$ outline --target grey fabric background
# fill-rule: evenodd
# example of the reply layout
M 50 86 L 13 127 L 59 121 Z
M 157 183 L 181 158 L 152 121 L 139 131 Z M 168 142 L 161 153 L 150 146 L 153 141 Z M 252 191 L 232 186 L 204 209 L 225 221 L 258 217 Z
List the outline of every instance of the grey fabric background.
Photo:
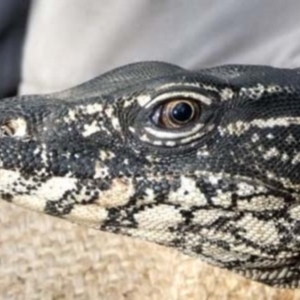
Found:
M 228 63 L 267 64 L 289 67 L 300 66 L 300 35 L 299 16 L 300 2 L 295 0 L 284 1 L 280 0 L 228 0 L 224 1 L 214 0 L 162 0 L 158 1 L 142 0 L 115 0 L 111 1 L 91 0 L 63 0 L 57 1 L 35 0 L 24 55 L 22 93 L 55 91 L 80 83 L 114 67 L 140 60 L 161 60 L 175 63 L 188 68 L 196 68 Z
M 16 93 L 20 78 L 22 48 L 26 26 L 26 22 L 29 9 L 30 0 L 1 0 L 0 3 L 0 98 L 7 97 L 15 94 Z

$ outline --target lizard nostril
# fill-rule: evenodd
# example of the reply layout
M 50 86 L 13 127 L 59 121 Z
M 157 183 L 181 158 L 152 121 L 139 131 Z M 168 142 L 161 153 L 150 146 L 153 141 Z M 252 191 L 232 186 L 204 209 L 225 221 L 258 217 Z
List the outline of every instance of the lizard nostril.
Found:
M 1 128 L 0 136 L 20 137 L 25 137 L 27 134 L 27 124 L 25 120 L 21 118 L 16 118 L 18 119 L 13 119 L 9 120 L 2 125 Z

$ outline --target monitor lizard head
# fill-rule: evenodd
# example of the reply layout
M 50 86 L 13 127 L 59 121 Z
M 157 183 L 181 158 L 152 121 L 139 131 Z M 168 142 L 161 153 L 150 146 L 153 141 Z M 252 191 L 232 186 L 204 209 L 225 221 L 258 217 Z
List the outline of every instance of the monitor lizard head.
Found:
M 0 198 L 19 205 L 99 229 L 141 238 L 175 248 L 187 254 L 201 257 L 213 264 L 231 269 L 254 279 L 273 285 L 294 287 L 299 285 L 300 277 L 298 267 L 300 243 L 299 233 L 300 219 L 299 193 L 300 163 L 300 130 L 299 71 L 259 66 L 224 66 L 196 71 L 189 71 L 170 64 L 155 62 L 144 62 L 130 65 L 114 70 L 75 88 L 58 93 L 11 98 L 0 101 Z

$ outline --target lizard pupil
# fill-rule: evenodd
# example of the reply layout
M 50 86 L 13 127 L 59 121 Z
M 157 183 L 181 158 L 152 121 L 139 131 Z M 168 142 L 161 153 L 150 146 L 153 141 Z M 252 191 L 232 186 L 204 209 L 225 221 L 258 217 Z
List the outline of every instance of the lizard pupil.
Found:
M 201 111 L 200 105 L 196 101 L 189 99 L 176 99 L 171 101 L 164 103 L 157 108 L 152 116 L 152 120 L 155 125 L 159 125 L 162 128 L 170 129 L 175 128 L 179 128 L 186 125 L 191 122 L 196 120 L 199 116 Z
M 189 121 L 193 116 L 193 109 L 189 103 L 185 102 L 180 102 L 174 106 L 171 112 L 171 117 L 175 122 L 180 123 L 185 123 Z

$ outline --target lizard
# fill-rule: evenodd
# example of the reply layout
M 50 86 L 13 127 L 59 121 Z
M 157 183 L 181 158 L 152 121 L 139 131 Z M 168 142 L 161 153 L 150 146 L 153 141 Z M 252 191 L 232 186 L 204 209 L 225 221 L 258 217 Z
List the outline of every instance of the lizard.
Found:
M 149 61 L 130 64 L 113 70 L 71 89 L 43 95 L 26 95 L 3 99 L 0 103 L 0 195 L 1 199 L 29 209 L 41 212 L 100 230 L 142 239 L 176 249 L 181 252 L 271 286 L 296 289 L 300 284 L 300 142 L 300 70 L 256 65 L 226 65 L 196 70 L 188 70 L 169 63 Z

